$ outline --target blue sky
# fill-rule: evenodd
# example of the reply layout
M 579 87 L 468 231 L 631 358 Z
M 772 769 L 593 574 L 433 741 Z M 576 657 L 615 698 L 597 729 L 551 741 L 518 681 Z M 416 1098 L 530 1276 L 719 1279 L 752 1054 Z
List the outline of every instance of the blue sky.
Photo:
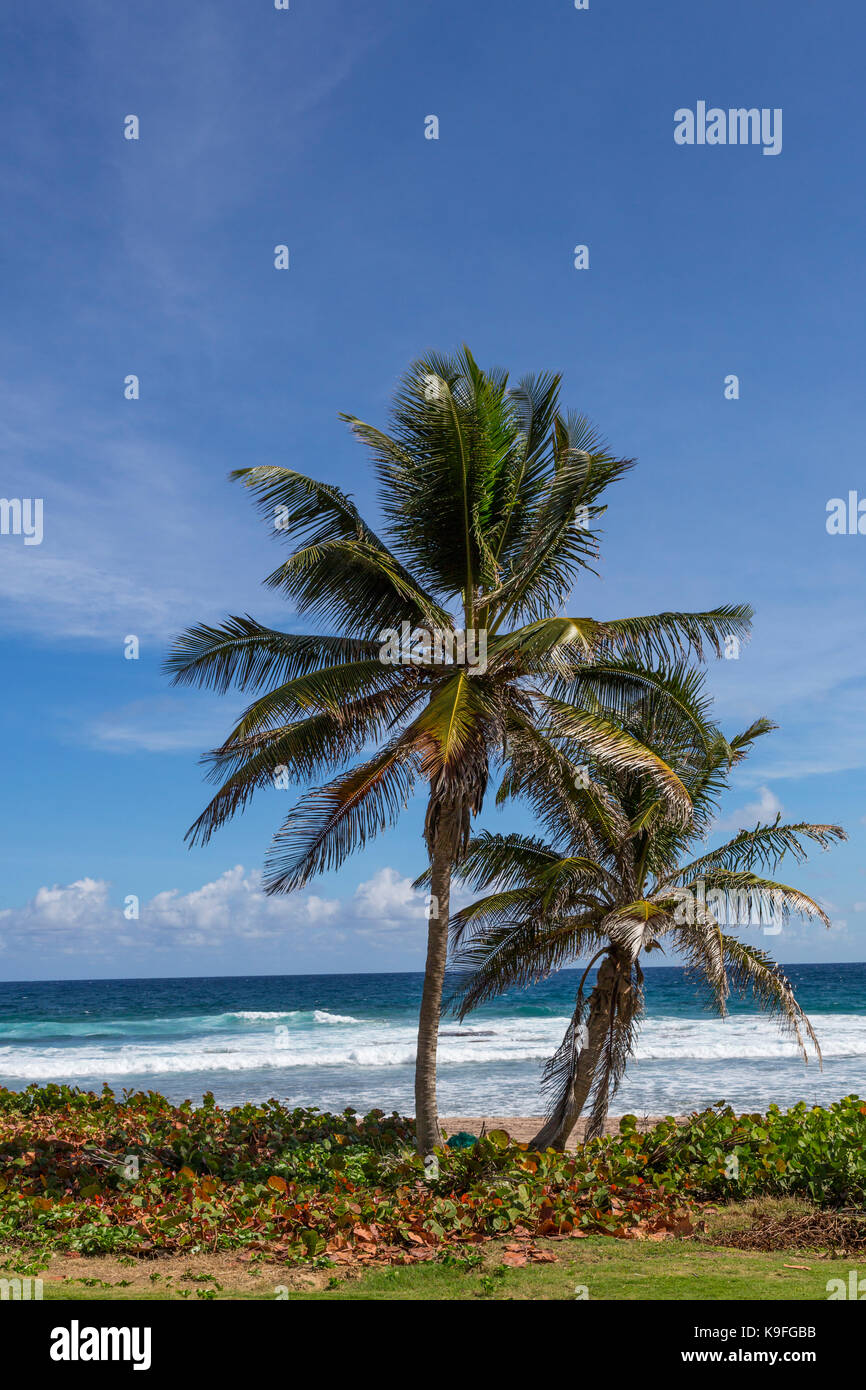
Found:
M 366 458 L 336 416 L 341 409 L 382 424 L 396 377 L 415 355 L 468 342 L 481 364 L 563 372 L 565 402 L 591 416 L 616 450 L 640 463 L 610 494 L 600 576 L 580 582 L 571 610 L 602 617 L 748 601 L 758 610 L 751 646 L 710 670 L 720 718 L 731 732 L 763 713 L 782 726 L 741 772 L 724 815 L 735 828 L 768 813 L 845 824 L 851 842 L 797 871 L 796 882 L 829 906 L 834 930 L 796 929 L 767 943 L 787 961 L 866 959 L 865 795 L 866 536 L 826 534 L 826 502 L 866 486 L 863 460 L 863 195 L 855 157 L 866 135 L 859 91 L 866 18 L 856 4 L 594 1 L 582 12 L 568 0 L 295 1 L 280 13 L 265 0 L 192 6 L 10 1 L 0 23 L 7 75 L 2 112 L 5 213 L 0 229 L 5 308 L 0 329 L 0 494 L 45 499 L 42 545 L 0 535 L 3 761 L 0 977 L 14 978 L 415 969 L 423 963 L 424 916 L 407 883 L 423 864 L 418 805 L 400 827 L 297 899 L 264 900 L 256 876 L 290 793 L 271 792 L 202 851 L 182 844 L 207 792 L 196 759 L 227 729 L 240 701 L 169 689 L 160 669 L 167 641 L 185 624 L 241 611 L 290 628 L 304 626 L 259 583 L 276 563 L 275 543 L 227 472 L 235 466 L 283 462 L 347 488 L 376 521 Z M 675 109 L 714 106 L 783 109 L 783 150 L 675 144 Z M 291 270 L 274 270 L 273 249 L 288 244 Z M 140 660 L 123 659 L 125 635 L 140 637 Z M 140 140 L 122 138 L 127 114 L 140 117 Z M 590 269 L 574 270 L 575 245 L 589 246 Z M 123 398 L 127 374 L 140 377 L 140 400 Z M 127 895 L 141 899 L 139 920 L 122 917 Z M 740 399 L 724 399 L 725 376 L 739 376 Z M 439 140 L 423 138 L 429 114 L 440 118 Z

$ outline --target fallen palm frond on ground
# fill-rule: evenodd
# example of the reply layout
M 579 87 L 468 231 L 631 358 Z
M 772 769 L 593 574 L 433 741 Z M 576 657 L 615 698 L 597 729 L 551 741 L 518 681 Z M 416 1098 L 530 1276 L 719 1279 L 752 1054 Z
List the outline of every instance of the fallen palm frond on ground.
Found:
M 833 1255 L 858 1255 L 866 1252 L 866 1212 L 847 1213 L 815 1208 L 806 1212 L 792 1213 L 776 1217 L 755 1213 L 749 1222 L 738 1229 L 725 1229 L 718 1239 L 726 1246 L 750 1251 L 812 1250 Z

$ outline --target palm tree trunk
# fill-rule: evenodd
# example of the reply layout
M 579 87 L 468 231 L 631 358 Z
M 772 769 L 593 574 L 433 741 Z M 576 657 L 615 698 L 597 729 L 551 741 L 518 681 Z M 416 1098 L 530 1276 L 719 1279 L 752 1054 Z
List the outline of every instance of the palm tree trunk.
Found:
M 418 1152 L 425 1156 L 443 1144 L 438 1118 L 436 1086 L 438 1034 L 447 954 L 450 910 L 450 890 L 454 849 L 453 818 L 443 813 L 438 819 L 430 847 L 431 863 L 431 905 L 429 919 L 426 966 L 419 1021 L 415 1082 L 416 1133 Z
M 590 1093 L 609 1026 L 613 995 L 619 984 L 619 968 L 613 957 L 607 954 L 599 967 L 595 986 L 590 997 L 586 1039 L 578 1054 L 572 1084 L 563 1104 L 557 1108 L 531 1142 L 531 1147 L 539 1149 L 551 1148 L 563 1151 Z

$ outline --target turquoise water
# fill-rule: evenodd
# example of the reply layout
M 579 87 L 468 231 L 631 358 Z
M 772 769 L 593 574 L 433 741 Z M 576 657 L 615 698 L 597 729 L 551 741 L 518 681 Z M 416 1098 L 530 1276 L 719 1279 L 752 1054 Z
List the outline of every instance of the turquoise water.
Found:
M 374 974 L 15 983 L 0 983 L 0 1084 L 18 1089 L 34 1081 L 64 1082 L 92 1089 L 107 1081 L 114 1089 L 156 1089 L 174 1100 L 197 1099 L 209 1089 L 222 1104 L 275 1096 L 293 1104 L 412 1111 L 412 1071 L 421 975 Z M 679 968 L 647 970 L 647 1009 L 636 1053 L 613 1110 L 653 1113 L 692 1109 L 723 1098 L 740 1108 L 759 1109 L 770 1103 L 826 1102 L 853 1091 L 866 1093 L 866 964 L 828 964 L 785 967 L 821 1039 L 825 1069 L 802 1065 L 792 1044 L 746 1002 L 734 1001 L 728 1019 L 715 1018 Z M 513 993 L 478 1011 L 463 1023 L 445 1019 L 440 1040 L 440 1108 L 444 1114 L 538 1114 L 543 1107 L 539 1085 L 541 1066 L 562 1038 L 580 975 L 566 971 L 530 991 Z

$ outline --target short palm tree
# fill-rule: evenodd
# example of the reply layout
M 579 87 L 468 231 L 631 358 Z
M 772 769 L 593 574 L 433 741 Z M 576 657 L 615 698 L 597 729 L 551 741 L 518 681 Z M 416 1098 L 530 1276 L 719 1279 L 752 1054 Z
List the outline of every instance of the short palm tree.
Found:
M 303 795 L 275 836 L 266 862 L 265 887 L 271 894 L 299 889 L 316 873 L 337 867 L 372 835 L 395 821 L 419 781 L 427 788 L 425 835 L 431 866 L 431 904 L 416 1067 L 416 1122 L 422 1153 L 441 1143 L 436 1106 L 436 1049 L 447 948 L 451 874 L 468 844 L 471 817 L 481 808 L 491 763 L 516 733 L 529 738 L 542 706 L 550 728 L 564 718 L 598 757 L 642 771 L 672 813 L 688 814 L 688 795 L 676 774 L 606 714 L 603 668 L 611 654 L 646 655 L 719 646 L 730 635 L 747 635 L 751 614 L 745 606 L 602 622 L 560 613 L 577 576 L 595 557 L 601 493 L 632 464 L 610 454 L 583 418 L 561 413 L 558 376 L 527 378 L 511 388 L 504 372 L 482 372 L 467 349 L 453 357 L 430 356 L 412 366 L 397 391 L 390 435 L 351 416 L 342 416 L 373 455 L 386 538 L 372 531 L 345 492 L 288 468 L 264 465 L 236 471 L 291 552 L 266 582 L 333 631 L 302 636 L 265 627 L 246 616 L 188 630 L 176 640 L 167 664 L 177 683 L 256 691 L 256 697 L 209 762 L 219 789 L 187 835 L 201 843 L 279 774 L 305 785 L 324 772 L 330 780 Z M 589 665 L 599 672 L 599 687 L 585 709 L 555 698 L 576 671 Z M 631 673 L 618 673 L 614 699 L 634 683 Z M 483 638 L 487 663 L 477 660 Z
M 801 860 L 810 841 L 824 848 L 847 837 L 839 826 L 776 821 L 740 831 L 724 845 L 693 857 L 695 844 L 706 837 L 731 772 L 756 740 L 775 726 L 762 719 L 729 742 L 716 730 L 696 757 L 691 731 L 695 719 L 709 727 L 702 673 L 679 666 L 656 673 L 658 687 L 637 695 L 621 726 L 678 772 L 689 793 L 693 811 L 687 823 L 673 821 L 650 781 L 641 773 L 588 759 L 577 765 L 561 744 L 558 759 L 523 747 L 508 770 L 499 795 L 526 798 L 551 838 L 483 833 L 471 842 L 459 873 L 474 889 L 494 889 L 454 916 L 453 930 L 458 978 L 451 999 L 461 1017 L 509 988 L 525 987 L 589 955 L 564 1041 L 544 1071 L 543 1084 L 549 1095 L 548 1119 L 533 1141 L 537 1148 L 563 1148 L 587 1102 L 592 1104 L 586 1138 L 601 1133 L 609 1105 L 634 1050 L 643 1001 L 641 955 L 671 945 L 710 988 L 715 1007 L 723 1015 L 731 987 L 750 992 L 798 1043 L 805 1059 L 817 1040 L 786 976 L 768 953 L 723 929 L 730 925 L 766 925 L 775 934 L 791 914 L 830 923 L 821 906 L 799 890 L 768 876 L 787 855 Z M 585 986 L 592 965 L 601 962 L 588 998 Z

